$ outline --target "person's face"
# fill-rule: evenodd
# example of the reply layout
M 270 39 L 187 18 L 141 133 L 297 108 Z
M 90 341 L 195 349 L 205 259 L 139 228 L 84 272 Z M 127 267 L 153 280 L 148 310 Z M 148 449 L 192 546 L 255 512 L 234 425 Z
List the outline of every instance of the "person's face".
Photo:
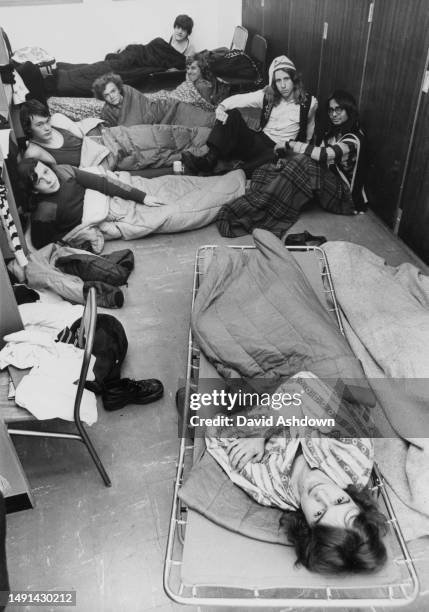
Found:
M 335 125 L 340 125 L 344 123 L 348 120 L 348 113 L 344 108 L 339 105 L 335 99 L 331 99 L 329 102 L 328 111 L 329 117 L 331 122 Z
M 113 106 L 118 106 L 121 104 L 123 97 L 119 89 L 115 83 L 109 82 L 105 87 L 102 94 L 104 100 L 109 104 Z
M 188 38 L 188 31 L 179 26 L 175 26 L 173 31 L 174 37 L 177 42 L 182 42 Z
M 57 176 L 50 167 L 41 162 L 38 162 L 34 169 L 37 179 L 33 187 L 35 192 L 43 194 L 49 194 L 54 193 L 59 190 L 60 185 L 59 180 Z
M 37 115 L 31 116 L 31 123 L 32 137 L 36 140 L 43 142 L 49 142 L 51 138 L 52 134 L 51 117 L 45 117 Z
M 291 77 L 286 71 L 282 70 L 276 70 L 275 72 L 274 81 L 278 91 L 283 98 L 283 99 L 288 100 L 292 93 L 294 85 Z
M 193 61 L 192 63 L 187 66 L 187 75 L 190 81 L 194 82 L 201 78 L 201 70 L 199 66 L 197 61 Z
M 316 469 L 310 471 L 303 482 L 301 492 L 301 507 L 307 521 L 310 526 L 319 525 L 351 529 L 354 520 L 360 511 L 358 507 L 348 494 L 320 470 Z

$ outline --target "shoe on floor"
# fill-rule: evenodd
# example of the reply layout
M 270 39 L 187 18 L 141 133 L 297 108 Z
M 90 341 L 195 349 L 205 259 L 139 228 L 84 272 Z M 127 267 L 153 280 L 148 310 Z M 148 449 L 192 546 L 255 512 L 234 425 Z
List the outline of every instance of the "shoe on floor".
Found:
M 288 234 L 285 239 L 284 244 L 287 246 L 319 246 L 328 240 L 323 236 L 315 236 L 311 235 L 308 231 L 303 231 L 305 232 L 293 234 Z
M 183 152 L 181 156 L 182 163 L 184 167 L 185 174 L 191 174 L 208 173 L 212 171 L 216 165 L 217 161 L 217 156 L 210 150 L 206 155 L 200 156 L 194 156 L 191 152 L 187 151 Z
M 161 381 L 156 379 L 138 380 L 134 380 L 126 378 L 111 382 L 106 385 L 102 394 L 103 403 L 105 410 L 110 411 L 117 410 L 129 404 L 146 404 L 157 400 L 161 398 L 164 390 Z

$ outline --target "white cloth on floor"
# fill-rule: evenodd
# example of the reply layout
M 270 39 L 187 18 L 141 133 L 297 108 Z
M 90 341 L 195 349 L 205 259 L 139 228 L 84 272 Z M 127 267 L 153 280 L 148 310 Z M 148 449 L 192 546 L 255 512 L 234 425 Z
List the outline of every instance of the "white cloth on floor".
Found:
M 36 326 L 42 328 L 54 337 L 66 327 L 70 327 L 74 322 L 82 316 L 83 312 L 83 305 L 73 305 L 65 301 L 57 303 L 38 302 L 23 304 L 19 306 L 19 310 L 25 329 L 30 325 L 33 330 Z
M 38 364 L 44 354 L 58 354 L 55 349 L 55 344 L 49 334 L 43 333 L 43 331 L 32 332 L 27 330 L 21 331 L 6 335 L 4 339 L 7 343 L 4 348 L 0 351 L 0 369 L 3 369 L 9 365 L 12 365 L 20 369 L 30 368 Z

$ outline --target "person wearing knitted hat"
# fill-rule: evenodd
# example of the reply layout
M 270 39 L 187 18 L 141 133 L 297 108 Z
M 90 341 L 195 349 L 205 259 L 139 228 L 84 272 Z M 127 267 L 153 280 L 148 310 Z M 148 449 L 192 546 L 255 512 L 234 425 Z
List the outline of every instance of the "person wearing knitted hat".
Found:
M 309 142 L 313 135 L 317 105 L 317 100 L 305 91 L 294 64 L 287 56 L 283 55 L 274 59 L 269 68 L 269 83 L 274 95 L 267 95 L 266 89 L 235 95 L 225 99 L 216 109 L 216 123 L 210 134 L 207 143 L 209 151 L 205 156 L 198 157 L 189 152 L 184 152 L 181 158 L 188 173 L 211 172 L 219 159 L 239 159 L 245 161 L 248 171 L 260 165 L 274 160 L 274 147 L 292 139 L 303 142 Z M 238 109 L 246 107 L 261 108 L 260 130 L 256 132 L 248 127 Z

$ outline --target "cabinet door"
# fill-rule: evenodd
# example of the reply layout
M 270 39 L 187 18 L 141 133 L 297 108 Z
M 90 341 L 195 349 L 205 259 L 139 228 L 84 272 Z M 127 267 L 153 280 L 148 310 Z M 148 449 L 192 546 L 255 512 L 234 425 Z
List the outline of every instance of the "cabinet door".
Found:
M 242 0 L 242 25 L 248 29 L 249 35 L 246 49 L 250 48 L 251 41 L 254 34 L 263 34 L 263 13 L 264 9 L 263 4 L 264 4 L 263 0 Z
M 342 89 L 350 92 L 358 100 L 362 82 L 365 59 L 365 54 L 370 24 L 368 20 L 372 0 L 326 0 L 324 21 L 326 22 L 326 38 L 323 42 L 323 54 L 320 69 L 318 94 L 320 103 L 323 105 L 330 93 L 336 89 Z
M 302 74 L 305 88 L 316 96 L 317 91 L 319 68 L 322 51 L 322 44 L 325 0 L 291 0 L 290 11 L 289 46 L 289 56 L 296 66 L 297 70 Z
M 369 137 L 372 152 L 368 184 L 369 195 L 372 206 L 378 214 L 390 227 L 394 227 L 397 215 L 400 189 L 418 98 L 426 57 L 425 53 L 427 46 L 429 3 L 425 0 L 375 0 L 374 12 L 361 103 L 363 124 Z
M 399 236 L 429 265 L 429 93 L 427 89 L 422 95 L 420 109 L 415 130 L 415 136 L 401 202 L 403 209 L 399 230 Z M 428 70 L 427 75 L 426 90 L 429 80 L 429 66 L 425 66 Z
M 289 41 L 291 26 L 291 22 L 290 13 L 292 0 L 264 0 L 263 25 L 263 36 L 268 40 L 268 50 L 267 65 L 276 57 L 280 55 L 285 55 L 289 56 Z

